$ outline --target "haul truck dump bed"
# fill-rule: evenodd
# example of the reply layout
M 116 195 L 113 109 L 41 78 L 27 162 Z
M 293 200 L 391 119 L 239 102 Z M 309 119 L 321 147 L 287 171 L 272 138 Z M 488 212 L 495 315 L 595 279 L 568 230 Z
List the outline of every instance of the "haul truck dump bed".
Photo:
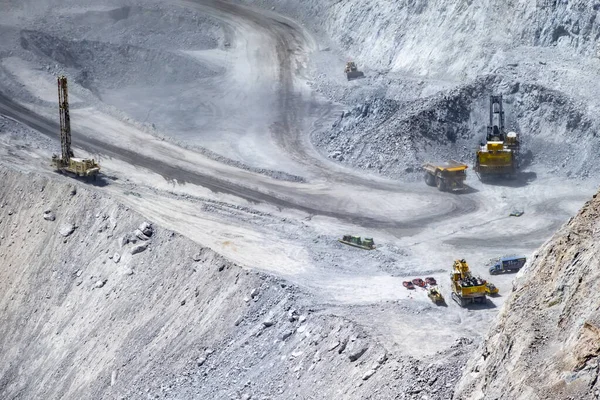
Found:
M 443 191 L 465 190 L 464 182 L 466 179 L 466 171 L 468 166 L 451 159 L 449 162 L 441 163 L 427 163 L 423 165 L 423 170 L 425 171 L 424 178 L 427 185 L 432 186 L 437 186 L 438 190 Z

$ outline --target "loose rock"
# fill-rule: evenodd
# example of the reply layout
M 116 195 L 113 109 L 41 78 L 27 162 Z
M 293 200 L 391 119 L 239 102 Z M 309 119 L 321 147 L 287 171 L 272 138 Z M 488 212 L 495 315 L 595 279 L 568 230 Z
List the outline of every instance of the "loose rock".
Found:
M 131 250 L 131 254 L 133 255 L 138 254 L 144 251 L 148 248 L 148 244 L 147 243 L 143 243 L 133 247 Z
M 367 347 L 366 346 L 362 346 L 352 352 L 348 355 L 350 361 L 353 362 L 357 360 L 367 351 Z
M 72 224 L 68 223 L 61 226 L 61 227 L 59 230 L 60 235 L 64 236 L 62 237 L 67 237 L 69 236 L 75 231 L 76 227 Z
M 143 222 L 138 228 L 140 232 L 147 237 L 151 237 L 153 235 L 154 231 L 154 230 L 151 223 L 147 222 Z

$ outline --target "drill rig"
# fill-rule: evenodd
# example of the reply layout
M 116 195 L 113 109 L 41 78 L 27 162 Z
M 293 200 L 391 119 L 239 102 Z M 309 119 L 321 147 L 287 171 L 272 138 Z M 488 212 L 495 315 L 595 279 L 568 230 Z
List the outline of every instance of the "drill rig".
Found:
M 519 141 L 516 132 L 505 132 L 504 115 L 502 100 L 502 95 L 492 95 L 490 98 L 490 106 L 489 113 L 490 121 L 487 128 L 486 143 L 482 143 L 477 152 L 474 169 L 481 179 L 491 176 L 498 176 L 515 177 L 518 167 Z
M 59 110 L 60 121 L 61 157 L 56 154 L 52 156 L 52 164 L 56 170 L 60 172 L 74 175 L 80 177 L 90 177 L 95 180 L 100 171 L 100 167 L 94 159 L 75 158 L 71 146 L 71 134 L 67 84 L 67 77 L 60 75 L 57 80 L 58 84 Z

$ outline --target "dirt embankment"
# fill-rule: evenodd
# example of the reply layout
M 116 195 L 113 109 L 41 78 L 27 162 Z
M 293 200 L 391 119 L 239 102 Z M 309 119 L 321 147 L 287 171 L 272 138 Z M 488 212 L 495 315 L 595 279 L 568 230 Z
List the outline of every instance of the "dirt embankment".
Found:
M 600 368 L 600 297 L 598 293 L 600 274 L 600 196 L 596 196 L 533 256 L 533 261 L 517 276 L 511 297 L 505 304 L 496 323 L 491 329 L 479 352 L 469 363 L 455 395 L 455 399 L 598 399 L 600 395 L 600 383 L 598 379 Z
M 406 399 L 415 399 L 427 394 L 444 398 L 450 397 L 460 369 L 474 344 L 466 338 L 428 360 L 418 360 L 383 347 L 361 327 L 315 303 L 302 290 L 279 279 L 245 269 L 175 233 L 147 224 L 142 216 L 118 204 L 94 188 L 66 179 L 51 179 L 4 169 L 0 170 L 0 320 L 0 398 L 23 399 L 136 399 L 141 398 L 288 399 L 300 396 L 307 398 L 391 398 L 401 392 Z

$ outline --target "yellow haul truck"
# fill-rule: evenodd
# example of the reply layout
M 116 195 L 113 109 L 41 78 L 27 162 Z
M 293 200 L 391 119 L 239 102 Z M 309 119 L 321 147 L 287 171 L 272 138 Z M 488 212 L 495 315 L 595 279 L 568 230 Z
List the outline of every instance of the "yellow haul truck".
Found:
M 506 133 L 504 123 L 504 113 L 502 105 L 502 95 L 490 96 L 490 122 L 487 128 L 486 142 L 481 144 L 476 154 L 474 170 L 478 175 L 481 180 L 492 176 L 515 177 L 518 168 L 519 142 L 518 135 L 514 132 Z
M 452 299 L 462 307 L 464 307 L 472 303 L 485 303 L 486 299 L 486 281 L 478 277 L 473 276 L 465 259 L 455 260 L 453 266 L 453 271 L 451 274 L 451 279 Z
M 465 188 L 464 182 L 466 179 L 466 171 L 468 166 L 451 159 L 449 162 L 436 164 L 432 163 L 427 163 L 423 165 L 425 183 L 430 186 L 437 186 L 438 190 L 445 191 L 464 190 Z

